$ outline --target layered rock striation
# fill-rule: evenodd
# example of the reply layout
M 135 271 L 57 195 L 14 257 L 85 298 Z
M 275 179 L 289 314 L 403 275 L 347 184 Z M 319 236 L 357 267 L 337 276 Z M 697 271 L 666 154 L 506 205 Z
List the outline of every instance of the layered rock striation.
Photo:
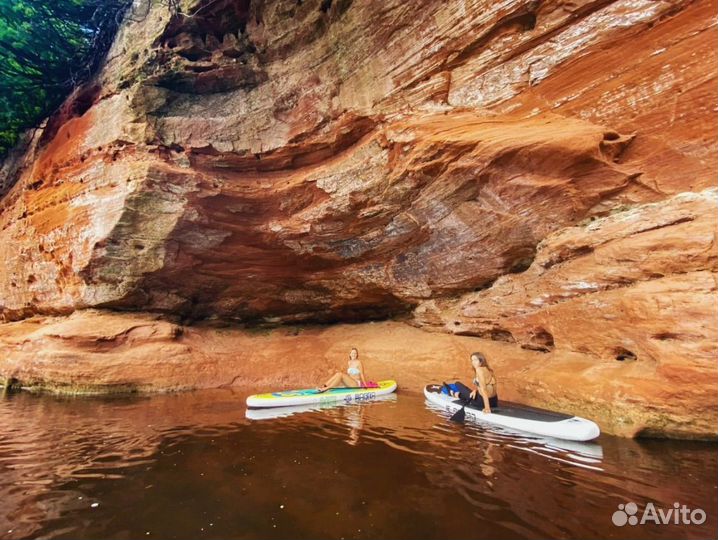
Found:
M 0 376 L 42 386 L 118 389 L 190 388 L 192 365 L 212 354 L 196 347 L 178 352 L 172 332 L 201 323 L 284 324 L 350 322 L 395 318 L 427 330 L 461 335 L 479 348 L 500 345 L 500 355 L 557 364 L 539 369 L 500 357 L 507 379 L 535 382 L 510 386 L 513 395 L 532 404 L 587 411 L 619 433 L 714 437 L 716 385 L 716 193 L 716 66 L 714 1 L 545 1 L 470 2 L 185 0 L 175 12 L 159 0 L 138 0 L 129 13 L 103 68 L 0 167 L 0 314 Z M 109 330 L 127 321 L 118 311 L 141 312 L 169 356 L 183 358 L 184 369 L 168 384 L 133 375 L 138 359 L 161 365 L 169 361 L 128 339 L 86 337 L 72 321 L 86 312 Z M 46 327 L 64 327 L 61 342 L 78 346 L 44 349 Z M 585 392 L 570 388 L 571 370 L 580 365 Z M 88 347 L 101 355 L 88 362 L 66 362 Z M 101 359 L 112 353 L 113 376 L 104 380 Z M 439 372 L 447 361 L 437 358 L 431 369 Z M 210 386 L 220 379 L 208 377 L 198 386 Z M 45 349 L 41 365 L 30 358 Z

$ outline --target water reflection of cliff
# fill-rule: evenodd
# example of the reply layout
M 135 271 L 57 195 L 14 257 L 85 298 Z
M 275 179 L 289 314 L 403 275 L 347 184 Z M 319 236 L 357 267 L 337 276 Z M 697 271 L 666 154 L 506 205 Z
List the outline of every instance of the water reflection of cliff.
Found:
M 42 522 L 61 519 L 64 512 L 91 509 L 95 499 L 73 486 L 78 483 L 85 484 L 122 478 L 129 470 L 151 464 L 160 444 L 167 436 L 174 437 L 192 433 L 197 427 L 206 426 L 221 430 L 221 424 L 230 420 L 239 402 L 235 403 L 230 391 L 203 395 L 191 394 L 156 396 L 152 398 L 118 397 L 95 399 L 79 399 L 7 393 L 0 402 L 0 476 L 3 480 L 0 489 L 0 536 L 21 537 L 31 535 Z M 68 523 L 68 531 L 74 527 Z
M 642 442 L 604 437 L 595 445 L 568 448 L 548 440 L 447 422 L 447 417 L 427 408 L 422 396 L 403 394 L 388 402 L 328 408 L 258 421 L 245 420 L 244 395 L 221 390 L 201 393 L 134 398 L 75 400 L 19 394 L 0 401 L 0 472 L 4 480 L 0 488 L 0 531 L 9 538 L 64 536 L 81 538 L 158 536 L 167 537 L 251 538 L 380 537 L 405 538 L 480 538 L 629 536 L 637 530 L 614 529 L 609 520 L 618 503 L 631 500 L 669 506 L 675 501 L 706 509 L 710 518 L 704 527 L 687 530 L 642 527 L 639 533 L 648 538 L 708 535 L 715 526 L 715 446 L 669 441 Z M 451 524 L 467 524 L 466 530 Z

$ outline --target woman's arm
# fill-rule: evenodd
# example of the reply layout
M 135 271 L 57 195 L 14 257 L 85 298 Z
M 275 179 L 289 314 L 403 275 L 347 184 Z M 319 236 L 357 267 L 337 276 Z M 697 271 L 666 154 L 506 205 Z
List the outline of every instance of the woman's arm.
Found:
M 479 384 L 476 391 L 472 392 L 473 396 L 471 397 L 475 397 L 477 389 L 483 399 L 484 403 L 484 407 L 483 412 L 487 413 L 491 413 L 487 388 L 484 373 L 480 371 L 476 371 L 476 379 L 478 380 Z
M 359 362 L 360 378 L 361 385 L 366 386 L 366 380 L 364 372 L 363 364 L 360 360 Z

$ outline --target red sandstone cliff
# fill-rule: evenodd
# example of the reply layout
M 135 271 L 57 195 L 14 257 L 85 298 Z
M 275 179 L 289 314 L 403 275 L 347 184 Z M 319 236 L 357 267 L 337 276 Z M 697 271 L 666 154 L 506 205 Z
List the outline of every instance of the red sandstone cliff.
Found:
M 30 385 L 66 389 L 169 389 L 282 380 L 283 364 L 253 349 L 282 352 L 285 328 L 262 335 L 233 330 L 221 338 L 205 321 L 252 323 L 358 322 L 373 318 L 398 318 L 422 329 L 405 342 L 367 325 L 362 342 L 385 372 L 395 364 L 400 385 L 419 386 L 423 381 L 402 374 L 421 357 L 424 377 L 445 372 L 471 348 L 491 350 L 506 382 L 505 392 L 519 400 L 589 414 L 613 433 L 716 437 L 716 267 L 716 164 L 716 1 L 605 1 L 416 2 L 223 0 L 183 2 L 181 14 L 142 0 L 125 21 L 101 74 L 74 94 L 38 134 L 0 169 L 0 333 L 0 376 Z M 319 375 L 328 358 L 341 361 L 336 344 L 348 345 L 349 327 L 341 326 L 300 342 L 306 383 Z M 412 340 L 435 353 L 416 352 Z M 472 337 L 441 336 L 425 329 Z

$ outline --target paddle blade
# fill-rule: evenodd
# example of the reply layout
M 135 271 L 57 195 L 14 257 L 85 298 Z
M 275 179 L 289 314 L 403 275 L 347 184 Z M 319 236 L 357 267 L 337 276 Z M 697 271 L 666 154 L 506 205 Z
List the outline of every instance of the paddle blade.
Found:
M 465 419 L 465 406 L 463 406 L 450 417 L 450 421 L 458 423 L 463 423 Z

